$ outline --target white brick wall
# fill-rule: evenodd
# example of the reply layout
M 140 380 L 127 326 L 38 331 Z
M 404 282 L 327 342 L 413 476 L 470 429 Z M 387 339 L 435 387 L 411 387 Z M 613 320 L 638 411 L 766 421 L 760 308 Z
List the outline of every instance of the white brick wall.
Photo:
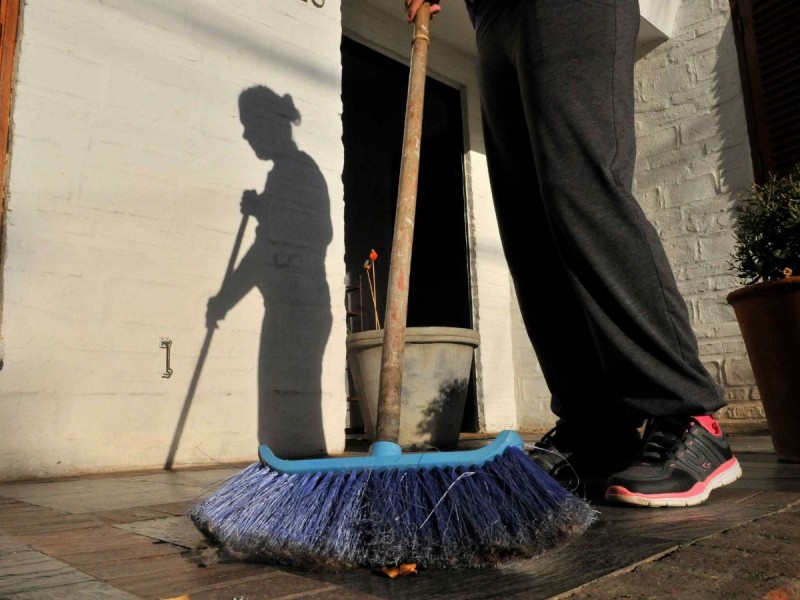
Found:
M 634 191 L 662 237 L 682 292 L 688 301 L 703 360 L 714 378 L 724 387 L 730 405 L 720 414 L 727 419 L 763 419 L 752 375 L 732 309 L 724 300 L 728 292 L 740 285 L 728 263 L 733 246 L 732 211 L 737 193 L 751 182 L 753 175 L 734 39 L 727 0 L 684 0 L 678 13 L 674 37 L 636 63 L 638 158 Z
M 24 5 L 13 117 L 3 320 L 5 359 L 0 396 L 0 478 L 160 466 L 167 457 L 205 335 L 205 302 L 219 290 L 240 221 L 239 202 L 243 189 L 263 190 L 270 164 L 257 159 L 243 138 L 237 103 L 242 90 L 262 84 L 281 95 L 290 94 L 303 122 L 293 130 L 296 144 L 316 161 L 327 183 L 334 234 L 325 261 L 334 324 L 321 369 L 322 414 L 305 417 L 287 405 L 283 439 L 274 440 L 276 447 L 299 453 L 343 449 L 345 408 L 344 369 L 342 152 L 339 47 L 341 31 L 340 3 L 327 0 L 321 9 L 301 0 L 242 0 L 222 6 L 209 0 L 72 0 L 29 0 Z M 252 460 L 256 457 L 258 409 L 257 363 L 264 302 L 254 289 L 231 311 L 213 337 L 174 463 L 181 464 Z M 173 339 L 172 379 L 163 379 L 164 351 L 158 347 L 161 335 Z M 252 217 L 239 257 L 251 246 L 255 227 Z

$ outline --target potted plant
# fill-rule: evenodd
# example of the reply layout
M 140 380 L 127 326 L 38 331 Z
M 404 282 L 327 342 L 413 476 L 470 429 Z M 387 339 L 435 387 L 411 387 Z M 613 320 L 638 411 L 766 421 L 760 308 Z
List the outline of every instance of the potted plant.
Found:
M 448 327 L 410 327 L 406 329 L 401 399 L 399 444 L 405 449 L 422 449 L 427 448 L 454 449 L 458 442 L 474 352 L 479 343 L 479 334 L 471 329 Z M 372 306 L 375 329 L 348 333 L 346 341 L 348 367 L 355 387 L 367 437 L 371 440 L 375 439 L 381 361 L 384 331 L 381 327 L 376 294 L 375 263 L 379 255 L 372 249 L 369 259 L 364 263 Z
M 765 184 L 753 184 L 738 206 L 734 228 L 736 241 L 731 263 L 745 286 L 728 294 L 727 301 L 734 309 L 761 397 L 776 453 L 781 460 L 800 463 L 800 314 L 800 203 L 800 163 L 788 174 L 781 177 L 772 176 Z

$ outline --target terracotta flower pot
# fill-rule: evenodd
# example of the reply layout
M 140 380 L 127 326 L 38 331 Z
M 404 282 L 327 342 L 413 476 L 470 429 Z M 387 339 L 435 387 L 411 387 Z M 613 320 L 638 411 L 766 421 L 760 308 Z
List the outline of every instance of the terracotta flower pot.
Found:
M 404 449 L 423 449 L 434 447 L 442 450 L 455 448 L 458 442 L 474 352 L 479 343 L 479 333 L 470 329 L 442 327 L 411 327 L 406 329 L 400 416 L 400 436 L 398 442 Z M 364 422 L 366 436 L 371 440 L 375 440 L 383 330 L 357 332 L 347 336 L 347 359 L 359 399 L 359 404 Z
M 800 463 L 800 277 L 795 276 L 775 281 L 760 283 L 738 289 L 728 294 L 727 301 L 733 307 L 743 338 L 763 404 L 776 453 L 781 460 Z

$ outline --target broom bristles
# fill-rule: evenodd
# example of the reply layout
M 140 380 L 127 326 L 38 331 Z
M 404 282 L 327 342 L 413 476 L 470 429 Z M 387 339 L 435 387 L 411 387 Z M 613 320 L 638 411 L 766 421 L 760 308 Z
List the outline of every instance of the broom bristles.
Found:
M 412 562 L 424 568 L 468 568 L 495 565 L 515 556 L 532 556 L 550 548 L 568 536 L 583 533 L 596 518 L 596 512 L 588 504 L 563 488 L 517 447 L 507 448 L 503 454 L 475 468 L 455 467 L 409 470 L 377 470 L 345 473 L 281 474 L 259 463 L 249 466 L 192 509 L 194 524 L 225 551 L 244 560 L 305 566 L 348 567 L 375 567 Z

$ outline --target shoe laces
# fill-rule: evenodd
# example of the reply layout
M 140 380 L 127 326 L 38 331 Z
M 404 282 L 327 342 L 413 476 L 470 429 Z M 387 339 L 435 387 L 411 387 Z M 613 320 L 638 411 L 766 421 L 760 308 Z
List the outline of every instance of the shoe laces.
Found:
M 537 443 L 530 447 L 530 452 L 534 452 L 538 453 L 538 461 L 542 467 L 549 471 L 554 472 L 564 465 L 562 463 L 568 463 L 568 459 L 569 453 L 560 449 L 558 441 L 559 435 L 558 425 L 543 435 Z
M 558 447 L 557 446 L 556 439 L 558 435 L 558 425 L 556 425 L 541 437 L 539 441 L 536 445 L 540 448 L 550 450 Z
M 577 471 L 570 461 L 571 452 L 558 447 L 564 443 L 564 435 L 563 426 L 556 425 L 543 435 L 537 443 L 531 446 L 526 445 L 529 454 L 536 454 L 536 461 L 551 477 L 563 479 L 561 484 L 571 492 L 576 492 L 580 484 L 580 478 Z
M 640 460 L 647 463 L 659 463 L 674 455 L 682 444 L 690 428 L 690 423 L 685 418 L 663 417 L 657 417 L 649 420 L 645 429 Z

